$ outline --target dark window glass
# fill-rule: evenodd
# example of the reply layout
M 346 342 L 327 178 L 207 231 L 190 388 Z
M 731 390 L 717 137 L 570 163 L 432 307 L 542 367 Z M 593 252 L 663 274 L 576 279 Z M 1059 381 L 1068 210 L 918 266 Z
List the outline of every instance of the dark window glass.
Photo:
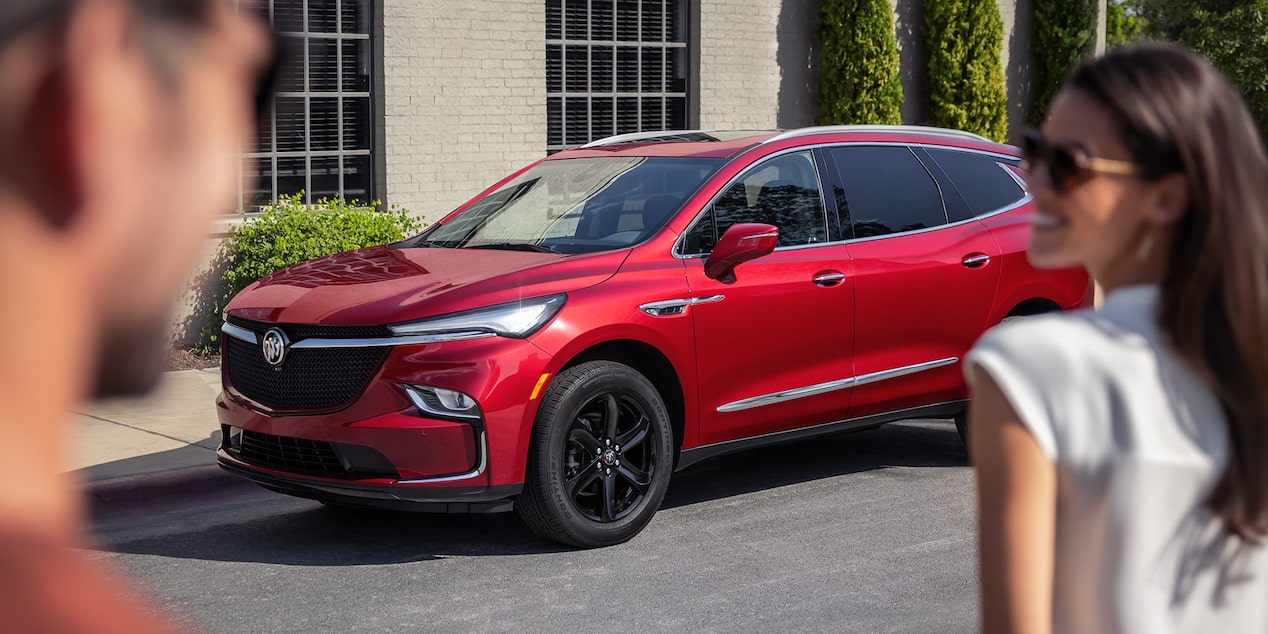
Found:
M 799 152 L 780 156 L 765 162 L 748 171 L 722 193 L 687 236 L 684 252 L 689 253 L 708 253 L 731 225 L 739 223 L 762 223 L 776 226 L 779 230 L 779 246 L 801 246 L 826 241 L 827 234 L 823 204 L 814 162 L 810 152 Z
M 283 152 L 306 151 L 305 116 L 305 98 L 294 98 L 280 97 L 275 99 L 277 136 L 277 149 Z
M 304 0 L 274 0 L 273 5 L 274 27 L 278 32 L 293 32 L 298 33 L 304 31 Z
M 302 157 L 282 157 L 277 159 L 277 183 L 279 196 L 294 194 L 307 189 L 306 177 L 307 171 L 306 159 Z
M 371 123 L 370 102 L 369 98 L 363 97 L 343 98 L 343 150 L 347 151 L 360 150 L 370 150 Z
M 842 215 L 851 218 L 855 239 L 940 226 L 946 224 L 947 220 L 938 188 L 924 167 L 905 146 L 854 146 L 830 149 L 845 195 L 837 201 L 842 207 Z
M 309 0 L 308 5 L 308 33 L 336 33 L 338 20 L 335 3 Z
M 343 49 L 342 68 L 342 90 L 348 92 L 369 92 L 371 79 L 370 52 L 369 40 L 360 39 L 358 40 L 345 40 L 342 45 Z
M 974 215 L 982 215 L 1016 203 L 1024 196 L 1024 192 L 1013 177 L 1007 173 L 998 159 L 982 154 L 950 150 L 926 149 L 940 168 L 949 176 Z
M 309 79 L 309 90 L 315 92 L 335 92 L 338 88 L 338 74 L 337 51 L 338 41 L 330 38 L 313 38 L 308 41 Z
M 370 190 L 371 184 L 371 156 L 366 155 L 348 157 L 344 159 L 344 169 L 343 173 L 344 183 L 344 198 L 366 201 L 371 200 Z
M 562 0 L 547 0 L 546 5 L 546 39 L 551 40 L 555 40 L 562 39 Z
M 557 97 L 547 98 L 547 141 L 549 145 L 563 145 L 562 99 Z
M 339 131 L 338 98 L 312 98 L 310 102 L 309 122 L 310 126 L 310 150 L 315 151 L 337 151 L 339 147 Z
M 572 40 L 584 40 L 589 39 L 588 28 L 588 0 L 565 0 L 564 17 L 566 38 Z
M 325 198 L 333 198 L 339 194 L 340 160 L 336 157 L 313 157 L 311 161 L 310 173 L 311 183 L 311 200 L 315 201 Z
M 271 203 L 272 181 L 272 162 L 269 157 L 257 159 L 248 159 L 244 161 L 242 209 L 251 209 Z
M 280 44 L 284 49 L 283 62 L 280 67 L 277 82 L 277 90 L 281 92 L 301 92 L 305 90 L 304 76 L 305 70 L 306 50 L 304 39 L 295 37 L 283 37 Z
M 341 0 L 342 20 L 342 30 L 344 34 L 370 34 L 370 15 L 369 0 Z

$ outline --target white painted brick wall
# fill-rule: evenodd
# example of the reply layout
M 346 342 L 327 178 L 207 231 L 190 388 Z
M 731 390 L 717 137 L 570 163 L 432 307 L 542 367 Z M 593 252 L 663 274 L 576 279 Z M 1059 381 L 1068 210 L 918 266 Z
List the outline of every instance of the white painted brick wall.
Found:
M 699 34 L 700 68 L 700 127 L 706 129 L 772 129 L 776 127 L 781 79 L 777 61 L 778 41 L 776 36 L 781 0 L 699 0 L 701 5 Z
M 387 199 L 433 222 L 502 177 L 545 154 L 546 137 L 545 88 L 545 13 L 543 0 L 501 0 L 495 3 L 460 2 L 452 0 L 384 0 L 384 134 Z

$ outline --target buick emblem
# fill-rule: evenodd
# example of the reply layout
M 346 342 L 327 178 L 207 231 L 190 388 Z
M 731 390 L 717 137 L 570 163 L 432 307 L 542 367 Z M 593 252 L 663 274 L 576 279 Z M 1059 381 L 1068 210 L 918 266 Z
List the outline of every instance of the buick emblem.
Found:
M 262 341 L 262 350 L 265 360 L 272 366 L 280 366 L 284 361 L 289 344 L 284 332 L 277 328 L 272 328 L 264 334 Z

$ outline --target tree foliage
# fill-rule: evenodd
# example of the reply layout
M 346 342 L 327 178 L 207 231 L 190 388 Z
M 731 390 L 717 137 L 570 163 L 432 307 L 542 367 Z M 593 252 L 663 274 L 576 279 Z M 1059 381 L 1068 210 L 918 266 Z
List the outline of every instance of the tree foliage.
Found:
M 818 32 L 821 51 L 821 79 L 818 120 L 822 124 L 901 124 L 900 108 L 903 102 L 898 55 L 891 10 L 888 0 L 822 0 Z
M 1002 64 L 1003 24 L 995 0 L 928 0 L 925 6 L 924 36 L 928 55 L 928 71 L 931 107 L 928 120 L 931 125 L 971 131 L 1001 142 L 1006 140 L 1008 127 L 1006 90 Z
M 1143 22 L 1139 14 L 1136 0 L 1109 0 L 1107 10 L 1106 46 L 1111 49 L 1127 45 L 1139 41 L 1142 37 Z
M 1034 75 L 1030 123 L 1035 126 L 1040 123 L 1049 103 L 1061 86 L 1070 72 L 1081 62 L 1092 57 L 1095 52 L 1098 9 L 1098 0 L 1034 0 L 1032 7 L 1032 49 L 1034 53 Z
M 1205 57 L 1239 87 L 1261 131 L 1268 131 L 1268 0 L 1135 0 L 1144 23 L 1144 33 L 1153 38 L 1171 41 L 1189 48 Z

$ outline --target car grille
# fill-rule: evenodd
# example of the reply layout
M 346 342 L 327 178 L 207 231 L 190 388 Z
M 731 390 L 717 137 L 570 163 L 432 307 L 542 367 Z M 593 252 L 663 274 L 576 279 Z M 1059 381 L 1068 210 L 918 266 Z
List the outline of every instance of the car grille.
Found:
M 230 384 L 241 395 L 268 408 L 278 410 L 322 410 L 334 408 L 350 401 L 364 389 L 390 351 L 388 347 L 289 349 L 282 365 L 274 367 L 265 360 L 261 346 L 233 337 L 225 336 L 225 363 Z M 291 342 L 314 336 L 330 337 L 336 333 L 342 338 L 374 336 L 375 327 L 347 326 L 304 326 L 278 325 L 284 329 L 294 329 L 295 335 Z M 230 320 L 235 324 L 262 335 L 271 325 L 266 323 Z
M 301 324 L 284 324 L 245 319 L 231 316 L 227 320 L 232 324 L 262 334 L 275 327 L 280 328 L 292 343 L 307 338 L 383 338 L 392 336 L 392 332 L 387 326 L 377 325 L 323 325 Z
M 266 465 L 288 470 L 346 477 L 349 473 L 338 458 L 333 444 L 328 442 L 299 439 L 243 430 L 239 453 L 242 458 Z

